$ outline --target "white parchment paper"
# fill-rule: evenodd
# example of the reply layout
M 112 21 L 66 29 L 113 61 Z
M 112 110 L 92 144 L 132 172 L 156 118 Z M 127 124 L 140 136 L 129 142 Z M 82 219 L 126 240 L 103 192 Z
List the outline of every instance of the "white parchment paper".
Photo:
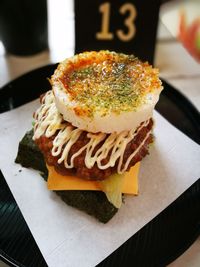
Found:
M 123 206 L 110 222 L 104 225 L 86 214 L 68 206 L 54 193 L 47 190 L 46 184 L 40 176 L 37 171 L 26 169 L 14 163 L 17 152 L 19 142 L 27 130 L 31 129 L 32 115 L 39 103 L 37 100 L 12 111 L 4 113 L 0 115 L 0 123 L 1 127 L 0 134 L 0 167 L 9 186 L 34 237 L 47 263 L 50 267 L 77 266 L 93 266 L 99 263 L 177 198 L 182 193 L 200 177 L 200 146 L 198 145 L 172 126 L 155 111 L 154 117 L 156 122 L 154 134 L 156 138 L 155 142 L 150 151 L 150 155 L 145 158 L 142 162 L 139 178 L 139 196 L 135 197 L 128 196 Z

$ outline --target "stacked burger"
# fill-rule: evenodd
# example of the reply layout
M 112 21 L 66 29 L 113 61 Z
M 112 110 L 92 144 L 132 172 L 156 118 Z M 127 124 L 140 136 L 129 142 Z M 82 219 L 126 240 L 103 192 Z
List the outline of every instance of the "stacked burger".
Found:
M 136 56 L 106 51 L 92 51 L 79 54 L 67 59 L 58 65 L 51 79 L 52 90 L 41 96 L 41 105 L 34 114 L 34 129 L 33 140 L 43 154 L 48 170 L 48 189 L 73 192 L 82 190 L 96 194 L 100 191 L 112 206 L 117 209 L 121 206 L 123 193 L 130 193 L 137 194 L 135 187 L 137 177 L 138 164 L 148 153 L 149 144 L 153 142 L 152 130 L 153 126 L 152 114 L 162 89 L 161 82 L 158 77 L 158 71 L 146 62 L 141 62 Z

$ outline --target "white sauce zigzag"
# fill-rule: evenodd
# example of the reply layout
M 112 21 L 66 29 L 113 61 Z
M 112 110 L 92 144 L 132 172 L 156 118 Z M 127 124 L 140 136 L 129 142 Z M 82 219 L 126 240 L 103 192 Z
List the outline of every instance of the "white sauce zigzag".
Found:
M 52 155 L 56 156 L 60 155 L 58 162 L 59 164 L 63 162 L 66 168 L 74 168 L 74 159 L 81 154 L 84 150 L 86 151 L 85 162 L 86 167 L 90 169 L 97 163 L 98 168 L 103 170 L 109 167 L 114 167 L 118 159 L 117 173 L 121 174 L 125 172 L 134 156 L 135 156 L 144 144 L 152 132 L 149 131 L 141 143 L 134 152 L 130 155 L 122 169 L 123 157 L 127 144 L 133 139 L 142 128 L 148 126 L 149 120 L 143 122 L 137 130 L 125 131 L 119 133 L 111 133 L 109 136 L 104 133 L 87 133 L 87 137 L 89 141 L 86 145 L 81 148 L 72 156 L 70 160 L 68 158 L 69 152 L 71 148 L 76 142 L 82 133 L 84 131 L 70 125 L 63 120 L 62 116 L 57 109 L 54 100 L 54 96 L 52 91 L 48 91 L 44 97 L 43 96 L 42 104 L 37 110 L 34 115 L 35 122 L 33 139 L 35 140 L 39 138 L 43 135 L 47 137 L 51 137 L 58 131 L 57 135 L 53 141 Z M 101 147 L 94 153 L 95 147 L 103 141 L 104 141 Z M 103 159 L 106 159 L 109 154 L 110 156 L 108 162 L 105 164 L 102 163 Z

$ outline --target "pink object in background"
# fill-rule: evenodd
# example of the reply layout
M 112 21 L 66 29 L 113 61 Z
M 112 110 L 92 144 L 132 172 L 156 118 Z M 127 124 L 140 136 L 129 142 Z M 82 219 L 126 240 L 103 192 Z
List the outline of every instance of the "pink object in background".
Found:
M 178 37 L 184 46 L 193 57 L 200 63 L 200 16 L 199 18 L 195 18 L 190 24 L 187 22 L 187 17 L 185 12 L 184 10 L 180 12 L 180 16 L 179 27 Z
M 166 3 L 161 6 L 160 14 L 160 18 L 163 23 L 172 35 L 180 41 L 187 51 L 193 58 L 196 62 L 200 63 L 200 0 L 174 0 Z

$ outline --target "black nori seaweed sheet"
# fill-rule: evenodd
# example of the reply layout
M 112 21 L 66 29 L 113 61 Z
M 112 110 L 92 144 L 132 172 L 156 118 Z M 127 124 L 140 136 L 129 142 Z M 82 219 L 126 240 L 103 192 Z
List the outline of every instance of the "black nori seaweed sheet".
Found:
M 29 168 L 30 167 L 32 168 L 40 171 L 42 175 L 45 179 L 46 180 L 48 175 L 48 171 L 45 163 L 44 158 L 38 147 L 32 139 L 33 135 L 33 130 L 31 130 L 27 132 L 22 139 L 19 144 L 17 157 L 16 157 L 15 161 L 16 163 L 20 163 L 23 167 Z
M 107 223 L 115 214 L 119 210 L 108 201 L 106 196 L 103 192 L 97 191 L 91 191 L 72 190 L 68 191 L 55 191 L 62 199 L 67 204 L 85 212 L 95 217 L 100 221 L 104 223 Z
M 65 203 L 87 213 L 92 216 L 93 216 L 103 223 L 107 223 L 116 213 L 119 210 L 109 202 L 106 197 L 104 193 L 99 191 L 93 191 L 71 190 L 65 191 L 55 191 L 62 199 Z M 33 135 L 33 130 L 29 130 L 22 139 L 19 144 L 18 153 L 15 162 L 20 164 L 24 167 L 30 167 L 40 171 L 45 180 L 47 180 L 48 173 L 43 156 L 39 149 L 32 139 Z

